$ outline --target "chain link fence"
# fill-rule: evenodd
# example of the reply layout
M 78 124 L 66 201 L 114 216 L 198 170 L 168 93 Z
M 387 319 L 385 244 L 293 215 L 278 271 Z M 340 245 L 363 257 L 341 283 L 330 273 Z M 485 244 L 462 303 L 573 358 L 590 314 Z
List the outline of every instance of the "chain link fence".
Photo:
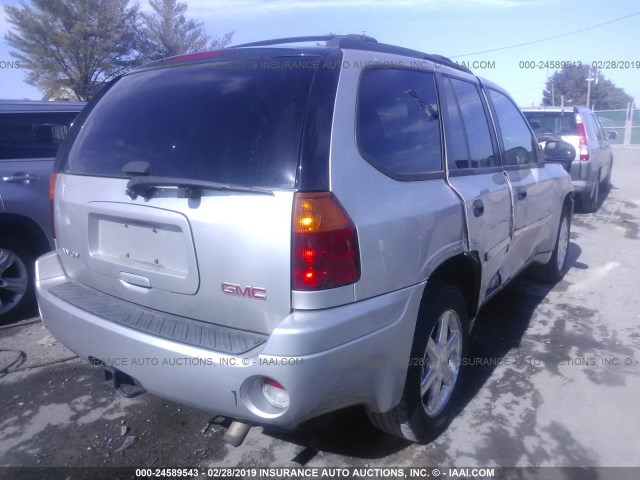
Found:
M 610 140 L 611 143 L 625 145 L 640 145 L 640 109 L 635 109 L 629 108 L 621 110 L 606 110 L 594 112 L 599 119 L 603 127 L 607 131 L 615 131 L 619 134 L 615 140 Z

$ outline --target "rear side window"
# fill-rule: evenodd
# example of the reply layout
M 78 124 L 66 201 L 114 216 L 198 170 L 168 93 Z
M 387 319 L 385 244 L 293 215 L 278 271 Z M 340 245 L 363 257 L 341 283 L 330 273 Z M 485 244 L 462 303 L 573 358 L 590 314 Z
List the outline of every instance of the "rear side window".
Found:
M 505 166 L 512 166 L 537 165 L 537 143 L 530 131 L 525 120 L 521 115 L 519 110 L 509 98 L 502 94 L 494 90 L 489 90 L 491 99 L 494 107 L 505 153 Z
M 78 112 L 54 112 L 44 113 L 6 113 L 0 114 L 0 160 L 15 159 L 24 159 L 51 158 L 55 157 L 59 146 Z
M 372 165 L 394 178 L 406 179 L 430 173 L 442 171 L 439 110 L 433 73 L 409 70 L 380 68 L 366 70 L 362 73 L 358 97 L 357 134 L 359 146 L 362 154 Z
M 447 146 L 448 164 L 450 169 L 473 168 L 484 168 L 500 166 L 499 160 L 494 153 L 487 117 L 476 85 L 466 81 L 445 77 L 444 82 L 445 93 L 449 118 L 449 127 L 447 131 Z
M 603 141 L 605 140 L 605 136 L 604 131 L 599 121 L 595 115 L 591 115 L 592 120 L 596 131 L 596 136 L 598 141 Z
M 222 62 L 191 65 L 142 71 L 125 76 L 110 89 L 87 118 L 68 155 L 67 171 L 71 173 L 102 176 L 124 177 L 122 167 L 130 161 L 150 162 L 150 175 L 205 180 L 229 184 L 275 188 L 293 188 L 295 183 L 301 135 L 308 96 L 315 70 L 306 63 L 295 69 L 295 57 L 279 68 L 278 63 L 256 62 L 254 68 L 234 68 L 234 64 Z

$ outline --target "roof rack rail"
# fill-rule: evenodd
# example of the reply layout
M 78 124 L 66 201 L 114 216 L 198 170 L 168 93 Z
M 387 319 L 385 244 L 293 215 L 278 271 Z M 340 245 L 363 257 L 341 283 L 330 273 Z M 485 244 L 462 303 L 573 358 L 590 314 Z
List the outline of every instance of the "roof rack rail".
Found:
M 467 67 L 457 64 L 447 57 L 434 54 L 428 54 L 418 51 L 388 44 L 380 43 L 374 38 L 369 36 L 358 34 L 349 34 L 345 35 L 334 35 L 312 36 L 288 37 L 254 42 L 237 45 L 229 48 L 253 47 L 299 43 L 318 41 L 325 41 L 327 47 L 360 50 L 401 55 L 421 59 L 427 60 L 459 70 L 468 73 L 472 73 Z
M 233 46 L 229 48 L 233 48 L 277 45 L 281 44 L 325 41 L 331 44 L 326 46 L 335 47 L 339 47 L 339 41 L 343 38 L 351 38 L 376 43 L 378 42 L 375 38 L 363 35 L 351 34 L 347 35 L 333 35 L 311 36 L 287 37 L 267 40 L 248 43 Z

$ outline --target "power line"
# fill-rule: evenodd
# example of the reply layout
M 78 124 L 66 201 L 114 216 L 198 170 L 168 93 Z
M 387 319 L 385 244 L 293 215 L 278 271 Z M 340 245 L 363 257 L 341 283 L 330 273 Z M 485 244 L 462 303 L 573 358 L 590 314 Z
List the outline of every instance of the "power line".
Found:
M 470 53 L 461 54 L 461 55 L 450 56 L 450 58 L 456 58 L 469 56 L 498 51 L 520 47 L 539 43 L 572 35 L 593 29 L 629 18 L 635 16 L 640 15 L 640 11 L 608 21 L 570 32 L 546 38 L 523 43 L 493 49 Z

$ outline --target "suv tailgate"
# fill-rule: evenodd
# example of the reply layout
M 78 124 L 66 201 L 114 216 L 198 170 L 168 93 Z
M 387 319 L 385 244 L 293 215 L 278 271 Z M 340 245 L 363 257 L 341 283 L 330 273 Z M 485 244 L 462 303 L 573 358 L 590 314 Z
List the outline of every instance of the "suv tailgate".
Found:
M 127 180 L 73 175 L 59 175 L 55 210 L 58 249 L 67 275 L 75 281 L 139 305 L 216 324 L 266 334 L 290 312 L 290 229 L 293 192 L 280 191 L 269 196 L 237 193 L 214 192 L 203 196 L 195 209 L 191 200 L 168 195 L 164 198 L 130 200 L 125 194 Z
M 255 68 L 237 67 L 225 54 L 225 60 L 183 65 L 163 64 L 124 76 L 107 91 L 89 113 L 60 159 L 55 202 L 55 217 L 59 250 L 66 272 L 74 281 L 142 306 L 219 325 L 267 334 L 291 312 L 291 216 L 304 118 L 314 73 L 312 68 L 291 68 L 295 55 L 277 69 L 272 63 L 255 62 Z M 168 180 L 141 192 L 127 186 L 132 177 Z M 211 183 L 192 189 L 184 186 L 190 183 Z

